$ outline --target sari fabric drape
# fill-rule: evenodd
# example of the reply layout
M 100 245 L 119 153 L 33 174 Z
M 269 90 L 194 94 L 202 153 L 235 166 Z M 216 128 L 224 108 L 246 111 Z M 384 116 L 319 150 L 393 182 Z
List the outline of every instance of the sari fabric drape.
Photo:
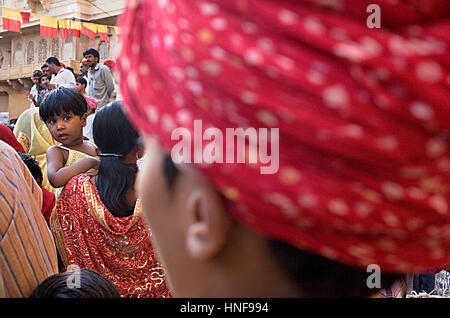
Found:
M 133 215 L 121 218 L 114 217 L 100 200 L 92 175 L 84 174 L 74 178 L 66 185 L 58 199 L 56 207 L 50 218 L 50 226 L 55 238 L 56 244 L 62 260 L 65 267 L 72 265 L 95 270 L 108 279 L 117 287 L 122 297 L 138 298 L 143 297 L 171 297 L 165 282 L 165 273 L 157 259 L 150 239 L 151 233 L 146 227 L 141 216 L 141 204 L 137 201 Z
M 18 119 L 14 128 L 14 134 L 26 153 L 27 153 L 34 157 L 38 162 L 41 168 L 43 176 L 43 181 L 42 186 L 48 191 L 52 193 L 56 193 L 56 189 L 51 186 L 47 177 L 47 172 L 46 153 L 49 148 L 54 145 L 58 145 L 59 143 L 53 139 L 48 129 L 42 120 L 39 115 L 39 107 L 28 109 L 21 114 Z

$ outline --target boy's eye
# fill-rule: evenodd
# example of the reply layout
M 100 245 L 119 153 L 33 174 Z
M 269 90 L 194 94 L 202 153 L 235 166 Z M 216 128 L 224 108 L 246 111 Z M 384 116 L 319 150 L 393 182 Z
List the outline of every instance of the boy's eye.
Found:
M 55 120 L 54 119 L 51 119 L 47 120 L 47 123 L 50 124 L 54 124 L 55 122 Z
M 71 117 L 69 116 L 65 116 L 64 119 L 65 120 L 67 121 L 71 119 Z

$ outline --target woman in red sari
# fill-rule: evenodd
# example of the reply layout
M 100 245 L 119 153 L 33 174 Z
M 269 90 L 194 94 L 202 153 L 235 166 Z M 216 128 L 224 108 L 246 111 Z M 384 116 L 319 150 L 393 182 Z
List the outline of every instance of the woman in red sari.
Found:
M 118 289 L 122 297 L 170 297 L 165 281 L 165 273 L 157 259 L 150 239 L 151 235 L 141 219 L 141 205 L 134 192 L 134 182 L 137 171 L 136 161 L 141 157 L 142 151 L 138 141 L 139 136 L 127 120 L 121 109 L 120 103 L 112 103 L 101 110 L 97 115 L 93 127 L 94 140 L 101 151 L 101 161 L 97 175 L 84 174 L 72 178 L 59 197 L 56 208 L 51 217 L 50 223 L 64 267 L 74 264 L 80 267 L 93 269 L 111 281 Z

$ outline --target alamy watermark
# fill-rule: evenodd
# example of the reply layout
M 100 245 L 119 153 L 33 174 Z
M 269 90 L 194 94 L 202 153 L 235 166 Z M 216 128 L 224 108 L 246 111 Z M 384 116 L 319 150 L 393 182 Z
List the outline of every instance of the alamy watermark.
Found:
M 368 28 L 381 28 L 381 9 L 379 5 L 377 4 L 371 4 L 367 6 L 366 11 L 366 12 L 371 14 L 366 18 L 366 24 Z
M 81 283 L 80 276 L 81 274 L 79 266 L 72 264 L 67 267 L 67 272 L 70 272 L 66 280 L 67 287 L 71 289 L 76 288 L 81 288 Z
M 381 288 L 381 270 L 379 265 L 375 264 L 371 264 L 367 266 L 366 272 L 371 274 L 367 277 L 366 283 L 367 287 L 371 289 L 377 288 L 377 289 Z
M 237 163 L 260 164 L 260 174 L 276 174 L 279 168 L 279 128 L 261 128 L 257 129 L 252 127 L 244 128 L 225 128 L 225 134 L 219 129 L 215 127 L 209 127 L 203 131 L 203 125 L 201 120 L 194 120 L 194 125 L 193 136 L 190 130 L 180 127 L 173 130 L 171 136 L 171 140 L 178 141 L 173 147 L 171 151 L 171 157 L 174 163 L 190 163 L 207 164 L 218 163 L 222 164 L 229 163 Z

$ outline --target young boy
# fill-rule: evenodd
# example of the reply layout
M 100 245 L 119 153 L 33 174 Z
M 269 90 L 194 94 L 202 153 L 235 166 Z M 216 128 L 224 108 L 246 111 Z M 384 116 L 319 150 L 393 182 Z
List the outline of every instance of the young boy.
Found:
M 87 95 L 86 89 L 87 85 L 87 82 L 83 75 L 76 78 L 76 88 L 82 95 L 86 97 Z
M 85 97 L 75 89 L 61 87 L 48 94 L 40 106 L 39 113 L 54 139 L 62 144 L 57 146 L 53 146 L 48 149 L 46 154 L 47 162 L 47 171 L 48 179 L 51 185 L 56 188 L 62 188 L 73 177 L 89 170 L 98 168 L 99 162 L 95 157 L 97 156 L 97 149 L 94 144 L 83 140 L 83 128 L 86 124 L 87 103 Z
M 48 225 L 51 214 L 56 202 L 55 195 L 42 187 L 43 177 L 41 169 L 37 161 L 30 155 L 22 152 L 18 152 L 18 154 L 30 171 L 31 174 L 41 189 L 43 196 L 43 201 L 41 210 Z

